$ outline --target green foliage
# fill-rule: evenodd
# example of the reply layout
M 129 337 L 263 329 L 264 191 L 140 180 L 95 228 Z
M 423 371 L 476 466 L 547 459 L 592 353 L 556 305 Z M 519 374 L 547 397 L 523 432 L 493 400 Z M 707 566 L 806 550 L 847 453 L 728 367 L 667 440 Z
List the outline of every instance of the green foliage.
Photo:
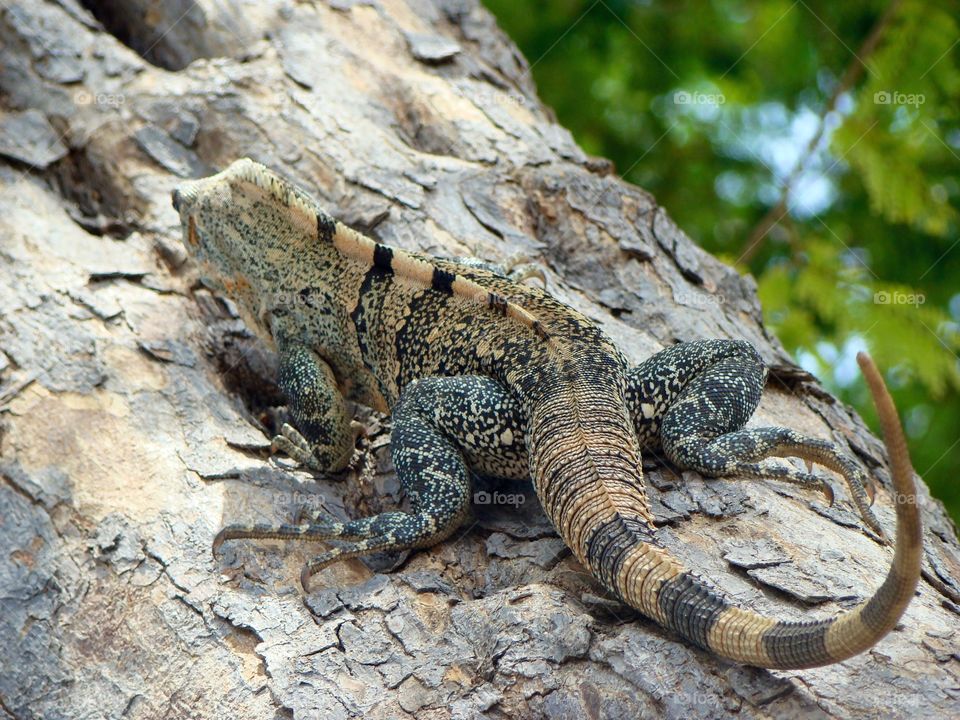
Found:
M 658 3 L 617 0 L 486 0 L 528 59 L 541 95 L 587 151 L 612 158 L 625 178 L 651 191 L 701 246 L 757 277 L 766 320 L 796 357 L 873 424 L 875 415 L 852 358 L 856 350 L 867 346 L 886 373 L 905 421 L 916 468 L 957 520 L 960 514 L 960 298 L 960 33 L 958 0 L 849 3 L 723 0 Z
M 894 18 L 885 36 L 887 40 L 868 61 L 872 72 L 857 91 L 856 109 L 836 132 L 833 143 L 833 152 L 851 164 L 863 183 L 870 200 L 870 210 L 888 222 L 909 224 L 922 233 L 942 237 L 957 227 L 957 209 L 949 203 L 949 193 L 938 182 L 947 168 L 939 167 L 943 161 L 960 162 L 960 155 L 950 156 L 950 148 L 943 136 L 945 129 L 958 124 L 956 99 L 960 96 L 960 73 L 952 57 L 944 57 L 960 34 L 956 21 L 945 10 L 920 3 L 908 3 Z M 904 96 L 905 104 L 895 103 L 898 95 Z M 877 99 L 892 101 L 879 105 Z

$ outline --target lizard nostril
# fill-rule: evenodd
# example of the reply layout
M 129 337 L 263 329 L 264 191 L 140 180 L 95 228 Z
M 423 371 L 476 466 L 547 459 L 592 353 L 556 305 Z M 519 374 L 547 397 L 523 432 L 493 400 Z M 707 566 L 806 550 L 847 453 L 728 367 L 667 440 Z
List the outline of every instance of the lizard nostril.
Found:
M 172 198 L 172 204 L 175 210 L 179 212 L 180 208 L 181 198 L 179 191 L 180 190 L 174 189 L 172 193 L 171 200 Z

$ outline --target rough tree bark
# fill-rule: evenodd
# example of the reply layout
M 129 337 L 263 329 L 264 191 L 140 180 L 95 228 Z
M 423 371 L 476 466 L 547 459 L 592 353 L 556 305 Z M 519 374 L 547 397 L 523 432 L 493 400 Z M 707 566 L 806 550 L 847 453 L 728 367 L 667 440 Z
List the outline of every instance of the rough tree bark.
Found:
M 500 261 L 522 252 L 544 266 L 550 291 L 600 322 L 635 361 L 679 339 L 746 337 L 777 368 L 755 422 L 783 424 L 843 443 L 881 483 L 876 513 L 893 529 L 885 451 L 861 421 L 795 368 L 763 326 L 753 283 L 695 247 L 649 194 L 616 178 L 608 162 L 585 156 L 536 98 L 526 63 L 475 0 L 193 1 L 17 0 L 0 4 L 0 614 L 0 716 L 19 718 L 395 718 L 806 717 L 947 716 L 960 708 L 960 550 L 944 509 L 921 488 L 927 554 L 925 579 L 901 626 L 870 652 L 837 666 L 800 672 L 772 672 L 730 665 L 695 649 L 609 599 L 565 551 L 526 488 L 522 507 L 481 506 L 461 534 L 390 569 L 390 558 L 337 565 L 315 578 L 316 592 L 304 599 L 296 579 L 312 548 L 273 542 L 231 542 L 221 560 L 211 558 L 211 539 L 224 522 L 288 520 L 300 504 L 321 503 L 334 514 L 355 516 L 403 504 L 389 464 L 384 419 L 367 415 L 376 467 L 367 480 L 324 481 L 269 459 L 269 427 L 282 400 L 271 380 L 271 360 L 221 302 L 194 287 L 169 197 L 178 179 L 207 173 L 247 154 L 298 180 L 347 223 L 399 247 Z M 813 493 L 772 483 L 711 480 L 648 468 L 652 503 L 676 553 L 746 606 L 795 619 L 835 614 L 876 589 L 892 553 L 866 535 L 840 488 L 835 508 Z

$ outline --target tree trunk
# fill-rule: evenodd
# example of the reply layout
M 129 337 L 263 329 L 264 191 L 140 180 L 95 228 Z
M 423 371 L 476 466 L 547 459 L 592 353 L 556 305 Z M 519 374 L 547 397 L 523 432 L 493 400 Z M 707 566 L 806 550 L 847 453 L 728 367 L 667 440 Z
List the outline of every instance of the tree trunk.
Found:
M 754 423 L 780 424 L 842 443 L 880 483 L 876 514 L 893 531 L 886 452 L 859 419 L 795 367 L 763 325 L 753 282 L 695 247 L 649 194 L 616 178 L 608 162 L 586 156 L 536 97 L 527 64 L 475 0 L 180 1 L 26 0 L 0 9 L 0 558 L 0 718 L 528 718 L 947 716 L 960 708 L 960 557 L 954 527 L 922 487 L 926 576 L 900 627 L 867 653 L 836 666 L 798 672 L 773 672 L 731 665 L 693 647 L 608 598 L 564 549 L 527 487 L 508 488 L 512 505 L 476 505 L 476 517 L 447 542 L 405 558 L 342 563 L 315 576 L 315 593 L 302 597 L 298 571 L 315 547 L 279 542 L 233 542 L 213 559 L 210 540 L 226 522 L 288 522 L 300 506 L 314 503 L 343 518 L 403 505 L 386 444 L 388 422 L 367 412 L 367 469 L 340 480 L 317 479 L 269 455 L 269 436 L 282 401 L 272 379 L 273 360 L 220 301 L 195 286 L 169 195 L 176 183 L 249 155 L 304 185 L 337 217 L 385 242 L 416 251 L 502 261 L 523 253 L 544 269 L 549 291 L 598 321 L 635 362 L 678 340 L 725 337 L 749 339 L 776 369 Z M 893 554 L 866 534 L 840 486 L 832 509 L 818 494 L 773 482 L 710 480 L 655 465 L 647 470 L 651 501 L 677 555 L 744 605 L 790 619 L 829 617 L 874 592 Z

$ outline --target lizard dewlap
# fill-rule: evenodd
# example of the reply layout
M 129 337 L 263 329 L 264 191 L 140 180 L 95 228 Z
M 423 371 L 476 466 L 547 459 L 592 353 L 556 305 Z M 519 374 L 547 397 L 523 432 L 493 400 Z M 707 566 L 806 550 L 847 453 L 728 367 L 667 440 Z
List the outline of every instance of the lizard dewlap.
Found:
M 770 668 L 802 668 L 837 662 L 871 647 L 894 627 L 913 595 L 919 577 L 922 546 L 912 470 L 895 411 L 878 372 L 865 356 L 860 361 L 878 406 L 891 458 L 897 517 L 895 552 L 887 578 L 870 600 L 840 617 L 804 622 L 777 621 L 734 606 L 719 591 L 688 570 L 659 544 L 644 489 L 640 450 L 657 448 L 678 466 L 711 476 L 768 477 L 825 489 L 822 479 L 789 467 L 764 463 L 765 458 L 791 456 L 820 464 L 842 475 L 865 524 L 882 536 L 883 530 L 870 509 L 869 480 L 835 444 L 780 427 L 743 429 L 760 400 L 766 369 L 752 345 L 737 340 L 706 340 L 675 345 L 633 368 L 595 323 L 536 288 L 516 283 L 493 267 L 424 256 L 379 244 L 332 219 L 303 191 L 261 165 L 244 158 L 213 177 L 184 183 L 173 194 L 185 241 L 205 283 L 231 297 L 249 326 L 277 350 L 280 380 L 296 428 L 285 424 L 274 446 L 317 472 L 343 469 L 355 442 L 345 398 L 393 414 L 392 452 L 397 474 L 410 499 L 410 512 L 389 512 L 348 522 L 322 517 L 298 526 L 229 525 L 217 535 L 215 546 L 234 538 L 293 538 L 334 541 L 336 546 L 307 564 L 301 577 L 305 587 L 313 573 L 335 561 L 378 551 L 429 546 L 451 536 L 467 515 L 472 495 L 470 471 L 508 478 L 531 478 L 546 514 L 578 560 L 623 601 L 697 645 L 733 661 Z

